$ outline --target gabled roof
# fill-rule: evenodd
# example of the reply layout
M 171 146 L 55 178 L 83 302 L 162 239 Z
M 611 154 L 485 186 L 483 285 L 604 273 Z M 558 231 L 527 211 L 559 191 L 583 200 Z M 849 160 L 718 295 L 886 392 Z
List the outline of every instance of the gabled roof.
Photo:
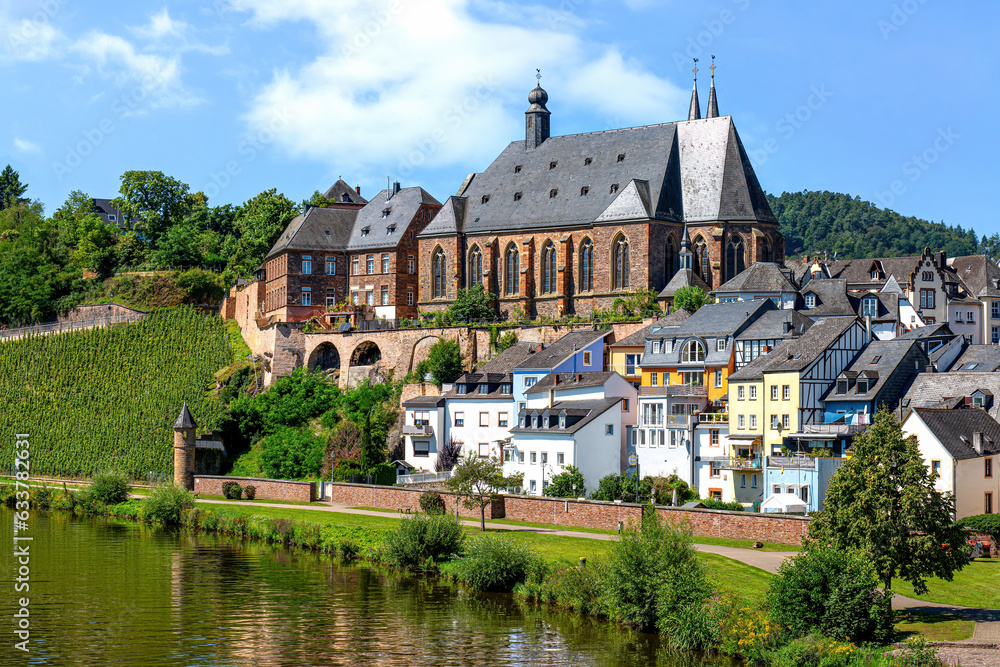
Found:
M 949 370 L 954 371 L 984 373 L 997 372 L 1000 367 L 1000 347 L 993 345 L 969 345 L 954 362 Z
M 576 331 L 565 334 L 558 340 L 541 350 L 528 355 L 519 365 L 515 366 L 515 370 L 551 370 L 580 350 L 607 336 L 611 332 L 587 331 Z
M 450 196 L 432 220 L 423 230 L 420 235 L 421 238 L 458 234 L 464 232 L 464 218 L 467 205 L 467 198 L 459 196 Z
M 650 334 L 655 324 L 651 324 L 642 328 L 619 341 L 612 344 L 608 347 L 614 348 L 625 347 L 640 347 L 644 346 L 646 337 Z M 686 313 L 688 311 L 681 311 Z
M 953 338 L 957 335 L 950 330 L 947 323 L 937 323 L 915 328 L 897 336 L 897 339 L 908 340 L 918 340 L 937 337 L 948 338 Z
M 337 203 L 365 204 L 369 201 L 363 197 L 353 188 L 340 178 L 325 192 L 323 196 L 328 199 Z
M 359 211 L 354 208 L 337 208 L 309 207 L 306 212 L 295 217 L 288 225 L 268 252 L 266 259 L 288 250 L 342 251 L 346 246 Z
M 748 381 L 761 380 L 765 372 L 800 372 L 805 369 L 824 353 L 826 349 L 858 321 L 856 317 L 831 317 L 816 322 L 800 337 L 783 341 L 777 345 L 766 355 L 759 357 L 729 376 L 729 381 Z
M 716 289 L 713 293 L 740 292 L 796 292 L 797 288 L 793 285 L 785 274 L 785 270 L 777 264 L 772 262 L 755 262 L 745 270 Z
M 898 282 L 908 284 L 910 276 L 921 261 L 922 255 L 886 258 L 873 258 L 838 260 L 831 261 L 827 263 L 832 278 L 845 279 L 850 285 L 869 285 L 874 284 L 881 285 L 891 276 L 895 277 Z M 873 279 L 871 273 L 874 268 L 880 272 L 881 277 Z
M 527 436 L 557 433 L 568 434 L 577 432 L 606 412 L 621 403 L 623 399 L 618 397 L 597 399 L 581 400 L 554 401 L 552 407 L 525 408 L 521 413 L 526 413 L 530 415 L 536 412 L 540 414 L 548 411 L 550 415 L 558 416 L 561 411 L 565 411 L 568 417 L 574 417 L 579 418 L 575 423 L 569 424 L 564 429 L 558 428 L 558 420 L 553 427 L 536 428 L 532 427 L 521 427 L 519 418 L 516 426 L 510 429 L 511 434 L 515 434 Z
M 93 204 L 94 211 L 102 220 L 106 224 L 110 224 L 122 229 L 126 229 L 127 218 L 119 209 L 110 204 L 112 200 L 96 198 L 91 200 Z
M 611 345 L 612 348 L 623 347 L 643 347 L 647 338 L 655 333 L 664 332 L 669 329 L 675 329 L 692 316 L 690 312 L 684 309 L 676 309 L 665 316 L 660 318 L 655 322 L 635 332 L 623 339 Z
M 836 384 L 825 397 L 826 401 L 842 401 L 871 400 L 876 398 L 896 371 L 898 370 L 916 375 L 919 369 L 913 367 L 911 353 L 917 356 L 920 371 L 927 366 L 928 360 L 917 341 L 892 339 L 883 341 L 873 340 L 841 374 L 848 377 L 860 376 L 877 379 L 866 391 L 859 394 L 857 384 L 851 385 L 846 393 L 837 393 Z M 900 368 L 904 361 L 909 365 L 905 368 Z
M 713 335 L 736 336 L 765 312 L 776 310 L 777 306 L 769 299 L 757 299 L 753 300 L 707 304 L 701 307 L 676 330 L 676 336 L 697 335 Z
M 848 293 L 848 299 L 857 316 L 864 318 L 864 299 L 874 299 L 876 303 L 875 312 L 872 317 L 873 321 L 899 321 L 899 303 L 900 295 L 893 292 L 874 292 L 852 291 Z
M 1000 424 L 981 408 L 959 409 L 938 409 L 917 407 L 913 409 L 934 436 L 955 460 L 962 460 L 1000 453 Z M 974 433 L 982 433 L 983 454 L 977 453 L 972 446 Z
M 799 336 L 811 327 L 815 321 L 796 310 L 780 309 L 766 312 L 758 319 L 737 336 L 737 340 L 766 340 L 791 338 Z M 786 332 L 786 322 L 791 324 L 790 331 Z
M 551 136 L 529 152 L 523 139 L 511 142 L 490 165 L 465 183 L 460 194 L 468 201 L 464 224 L 464 233 L 481 234 L 619 222 L 627 220 L 702 221 L 756 221 L 776 223 L 730 116 L 709 119 L 677 122 L 581 134 Z M 442 225 L 430 226 L 421 236 L 450 232 Z
M 985 255 L 950 257 L 948 264 L 969 289 L 970 293 L 978 297 L 1000 297 L 1000 268 L 995 261 Z
M 680 269 L 675 274 L 657 296 L 662 299 L 672 298 L 677 291 L 684 287 L 695 285 L 707 294 L 711 291 L 710 285 L 691 269 Z
M 517 342 L 509 348 L 500 353 L 478 368 L 477 371 L 481 373 L 510 374 L 516 366 L 528 358 L 532 349 L 537 349 L 541 347 L 539 343 L 521 342 Z
M 356 220 L 347 244 L 347 250 L 356 251 L 395 246 L 403 236 L 409 225 L 422 205 L 440 206 L 440 202 L 420 187 L 411 187 L 401 189 L 390 197 L 387 190 L 382 190 L 358 212 Z M 395 227 L 392 233 L 387 230 L 391 227 Z
M 921 407 L 928 407 L 946 399 L 969 396 L 979 389 L 990 391 L 995 396 L 1000 395 L 1000 373 L 947 372 L 949 373 L 922 373 L 917 376 L 904 397 L 903 407 L 911 409 Z M 989 414 L 996 419 L 1000 401 L 994 401 L 989 409 Z
M 603 371 L 599 372 L 571 373 L 549 373 L 525 391 L 526 395 L 546 392 L 550 389 L 560 390 L 603 386 L 607 381 L 618 374 L 612 371 Z
M 848 297 L 847 290 L 847 281 L 842 279 L 811 280 L 801 291 L 804 299 L 811 293 L 815 295 L 815 308 L 804 308 L 803 313 L 812 318 L 825 317 L 852 316 L 856 314 L 856 309 Z

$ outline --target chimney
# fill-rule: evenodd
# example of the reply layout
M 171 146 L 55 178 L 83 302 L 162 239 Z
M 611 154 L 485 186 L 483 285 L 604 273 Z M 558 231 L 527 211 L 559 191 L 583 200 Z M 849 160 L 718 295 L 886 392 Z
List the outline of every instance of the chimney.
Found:
M 553 385 L 555 385 L 559 384 L 559 374 L 557 373 L 556 372 L 553 376 Z
M 548 407 L 550 410 L 553 406 L 554 400 L 554 389 L 550 388 L 548 391 Z
M 935 373 L 936 369 L 934 365 L 933 364 L 931 365 L 927 365 L 924 372 L 927 373 Z
M 357 193 L 360 197 L 361 191 L 360 186 L 356 186 L 355 189 L 356 195 Z
M 946 270 L 947 266 L 946 267 L 947 262 L 946 251 L 942 250 L 938 252 L 937 256 L 938 262 L 937 260 L 938 267 L 942 270 Z
M 783 324 L 783 333 L 787 335 L 788 334 L 792 332 L 793 326 L 792 322 L 786 320 Z
M 399 181 L 397 181 L 393 183 L 392 191 L 393 195 L 397 194 L 399 193 L 401 189 L 401 185 Z
M 981 455 L 983 452 L 983 432 L 974 432 L 973 435 L 972 444 L 973 448 L 978 455 Z

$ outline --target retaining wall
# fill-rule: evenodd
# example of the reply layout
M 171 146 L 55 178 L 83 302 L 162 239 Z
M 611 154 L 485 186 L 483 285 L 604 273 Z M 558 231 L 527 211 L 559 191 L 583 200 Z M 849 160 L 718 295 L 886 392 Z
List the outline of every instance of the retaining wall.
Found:
M 194 480 L 194 494 L 223 495 L 222 486 L 224 482 L 231 481 L 239 483 L 241 487 L 252 485 L 256 488 L 256 499 L 285 500 L 311 502 L 315 497 L 315 482 L 305 482 L 222 476 L 209 476 L 195 475 Z

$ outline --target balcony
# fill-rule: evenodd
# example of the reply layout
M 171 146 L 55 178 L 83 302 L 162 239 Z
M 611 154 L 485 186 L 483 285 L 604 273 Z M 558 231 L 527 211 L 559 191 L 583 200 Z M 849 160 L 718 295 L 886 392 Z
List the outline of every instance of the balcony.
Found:
M 698 417 L 699 423 L 706 424 L 728 424 L 728 413 L 722 412 L 704 412 L 699 414 Z
M 641 386 L 639 392 L 639 396 L 660 397 L 708 397 L 708 388 L 704 385 L 667 385 L 665 386 Z
M 758 471 L 762 469 L 762 461 L 760 457 L 715 457 L 707 459 L 713 463 L 718 468 L 730 470 L 749 470 Z
M 404 436 L 431 437 L 433 436 L 433 430 L 430 424 L 421 422 L 414 424 L 406 424 L 403 426 L 402 433 Z
M 616 372 L 627 378 L 637 378 L 641 376 L 640 367 L 636 364 L 609 364 L 608 370 Z
M 767 467 L 772 468 L 799 469 L 806 469 L 813 470 L 816 466 L 816 459 L 812 457 L 804 456 L 799 457 L 795 456 L 767 456 Z

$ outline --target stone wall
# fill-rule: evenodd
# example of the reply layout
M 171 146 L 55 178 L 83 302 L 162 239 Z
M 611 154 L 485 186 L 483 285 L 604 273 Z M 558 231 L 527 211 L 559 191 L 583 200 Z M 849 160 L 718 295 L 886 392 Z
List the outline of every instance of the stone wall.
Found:
M 510 495 L 505 497 L 487 509 L 486 518 L 503 518 L 519 521 L 564 526 L 617 530 L 619 526 L 638 523 L 641 519 L 642 505 L 634 504 Z M 716 510 L 657 507 L 660 516 L 672 521 L 688 521 L 695 535 L 799 545 L 807 532 L 810 519 L 805 517 Z M 419 511 L 419 498 L 424 489 L 360 485 L 336 483 L 332 485 L 332 502 L 349 506 Z M 454 494 L 442 492 L 448 513 L 454 513 L 456 504 Z M 460 506 L 458 515 L 478 517 L 478 511 L 470 511 Z
M 315 482 L 304 482 L 224 476 L 194 476 L 194 493 L 206 495 L 222 495 L 222 486 L 224 482 L 231 481 L 237 482 L 243 487 L 251 484 L 255 487 L 257 499 L 283 500 L 310 502 L 315 498 Z
M 146 312 L 135 309 L 115 303 L 107 303 L 105 304 L 99 304 L 79 306 L 66 314 L 58 317 L 58 322 L 76 322 L 92 320 L 108 317 L 134 317 L 139 320 L 146 315 Z

